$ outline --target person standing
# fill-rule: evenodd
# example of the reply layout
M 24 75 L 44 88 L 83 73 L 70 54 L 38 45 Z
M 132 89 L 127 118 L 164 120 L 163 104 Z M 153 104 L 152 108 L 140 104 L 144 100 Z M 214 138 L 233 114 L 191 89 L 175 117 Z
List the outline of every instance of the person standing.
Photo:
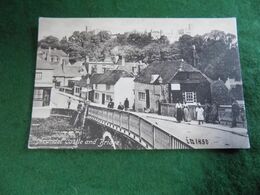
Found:
M 176 102 L 176 118 L 179 123 L 180 123 L 182 119 L 182 114 L 183 116 L 182 112 L 183 114 L 182 109 L 182 105 L 179 100 L 177 104 Z
M 219 123 L 218 114 L 218 107 L 216 103 L 214 102 L 211 109 L 210 115 L 211 117 L 210 118 L 211 122 L 215 124 L 218 123 Z
M 199 102 L 198 106 L 195 111 L 196 111 L 197 120 L 199 125 L 202 124 L 203 124 L 204 118 L 204 110 L 201 106 Z
M 113 109 L 114 107 L 114 103 L 112 98 L 110 98 L 110 102 L 108 104 L 108 108 L 109 108 Z
M 124 107 L 126 112 L 127 111 L 129 107 L 129 101 L 127 97 L 124 102 Z
M 184 104 L 184 110 L 183 108 L 184 116 L 184 121 L 186 122 L 190 122 L 191 120 L 191 118 L 188 106 L 187 104 Z
M 237 125 L 237 118 L 239 115 L 240 108 L 236 100 L 233 100 L 232 107 L 232 123 L 231 128 L 238 126 Z
M 68 109 L 70 109 L 71 101 L 71 97 L 69 97 L 69 100 L 68 98 L 67 103 Z
M 209 123 L 210 114 L 211 110 L 211 107 L 207 100 L 205 100 L 205 111 L 204 109 L 205 113 L 205 122 L 208 123 Z
M 124 107 L 121 102 L 120 102 L 117 108 L 117 109 L 122 110 L 124 110 Z

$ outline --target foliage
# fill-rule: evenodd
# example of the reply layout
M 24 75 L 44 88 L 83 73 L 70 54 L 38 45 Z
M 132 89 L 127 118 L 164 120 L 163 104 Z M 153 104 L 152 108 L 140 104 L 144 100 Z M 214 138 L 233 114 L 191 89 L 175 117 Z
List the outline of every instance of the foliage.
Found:
M 128 32 L 121 34 L 117 34 L 113 35 L 106 31 L 101 31 L 97 33 L 93 31 L 76 31 L 69 37 L 63 37 L 59 42 L 59 39 L 53 36 L 49 36 L 39 41 L 39 46 L 44 47 L 42 48 L 55 47 L 61 49 L 69 54 L 71 63 L 87 56 L 91 60 L 95 60 L 100 61 L 104 60 L 106 56 L 124 56 L 126 60 L 131 62 L 142 61 L 149 64 L 156 61 L 169 61 L 179 59 L 183 59 L 206 74 L 210 78 L 214 80 L 220 78 L 224 81 L 229 77 L 233 77 L 237 80 L 241 79 L 239 63 L 239 58 L 237 46 L 237 41 L 235 35 L 225 33 L 221 31 L 214 30 L 203 35 L 198 35 L 194 36 L 186 35 L 181 36 L 177 42 L 170 43 L 166 35 L 162 35 L 159 39 L 154 39 L 150 33 Z
M 230 98 L 229 93 L 227 88 L 222 80 L 218 80 L 214 81 L 211 85 L 211 91 L 212 103 L 216 103 L 218 105 L 226 105 L 231 103 L 230 100 Z

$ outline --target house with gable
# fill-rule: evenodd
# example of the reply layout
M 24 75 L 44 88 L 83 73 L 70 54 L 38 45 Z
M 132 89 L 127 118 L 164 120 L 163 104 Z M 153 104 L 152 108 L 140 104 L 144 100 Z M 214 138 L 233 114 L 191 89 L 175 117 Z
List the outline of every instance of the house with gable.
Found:
M 53 65 L 59 65 L 63 64 L 66 65 L 70 65 L 69 59 L 69 55 L 64 52 L 64 51 L 54 48 L 52 50 L 50 46 L 48 49 L 44 49 L 39 47 L 37 51 L 37 55 L 42 59 L 48 62 Z
M 90 84 L 92 85 L 93 89 L 93 102 L 103 105 L 107 105 L 109 102 L 112 97 L 116 107 L 121 101 L 122 105 L 127 97 L 128 98 L 130 107 L 133 105 L 134 101 L 134 77 L 130 74 L 127 72 L 123 70 L 107 70 L 105 73 L 101 74 L 95 74 L 91 75 L 90 80 Z
M 36 65 L 35 76 L 34 92 L 33 99 L 33 103 L 32 118 L 46 118 L 50 116 L 51 108 L 50 102 L 51 98 L 51 92 L 53 85 L 53 71 L 54 67 L 52 65 L 45 61 L 41 59 L 37 59 Z
M 135 103 L 135 111 L 144 111 L 148 109 L 152 112 L 158 112 L 159 106 L 159 102 L 175 103 L 179 101 L 183 103 L 184 101 L 188 104 L 195 104 L 199 103 L 203 104 L 206 100 L 210 102 L 211 100 L 211 90 L 210 86 L 211 80 L 204 74 L 200 71 L 189 64 L 182 60 L 174 60 L 176 61 L 159 62 L 155 62 L 151 64 L 147 67 L 136 77 L 134 81 Z

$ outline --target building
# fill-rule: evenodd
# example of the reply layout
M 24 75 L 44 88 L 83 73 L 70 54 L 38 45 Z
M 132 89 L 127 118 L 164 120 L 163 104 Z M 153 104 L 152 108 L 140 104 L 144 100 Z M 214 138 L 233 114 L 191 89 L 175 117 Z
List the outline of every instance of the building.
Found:
M 51 92 L 53 85 L 53 71 L 54 67 L 50 64 L 47 62 L 43 60 L 38 58 L 37 61 L 35 75 L 35 81 L 34 90 L 33 103 L 32 118 L 45 118 L 49 117 L 51 109 L 50 101 L 51 97 Z
M 68 84 L 69 80 L 71 80 L 76 77 L 80 77 L 83 66 L 78 64 L 74 65 L 71 65 L 69 61 L 69 57 L 66 53 L 61 50 L 55 49 L 57 48 L 51 49 L 50 47 L 47 49 L 38 48 L 37 53 L 37 58 L 41 60 L 46 62 L 53 67 L 53 82 L 55 83 L 55 87 L 61 87 L 66 88 L 67 91 L 72 89 L 68 89 Z
M 228 88 L 230 97 L 235 99 L 238 100 L 242 100 L 242 101 L 244 100 L 243 93 L 243 87 L 241 79 L 240 81 L 234 80 L 236 79 L 227 78 L 226 83 L 225 81 L 225 86 Z
M 61 50 L 57 49 L 56 48 L 52 49 L 49 47 L 48 49 L 44 49 L 39 47 L 37 51 L 37 56 L 53 65 L 62 65 L 60 64 L 70 65 L 69 61 L 69 57 L 68 54 L 67 54 Z
M 92 85 L 93 89 L 93 102 L 104 105 L 107 105 L 111 98 L 112 98 L 115 104 L 115 106 L 119 105 L 120 101 L 123 104 L 126 98 L 128 98 L 130 107 L 133 105 L 134 101 L 134 77 L 130 74 L 127 72 L 123 70 L 107 70 L 105 73 L 101 74 L 95 74 L 91 75 L 90 80 L 90 84 Z
M 56 87 L 68 87 L 69 81 L 74 79 L 76 77 L 80 77 L 81 75 L 81 73 L 82 67 L 78 66 L 68 65 L 62 64 L 54 67 L 53 78 L 53 82 L 54 82 Z
M 147 64 L 146 64 L 142 62 L 126 62 L 124 66 L 118 66 L 117 69 L 126 71 L 126 72 L 130 73 L 135 76 L 137 76 L 141 71 L 147 67 Z
M 115 70 L 115 69 L 127 71 L 129 73 L 136 75 L 147 66 L 145 63 L 139 62 L 126 62 L 124 56 L 116 56 L 112 57 L 106 57 L 104 61 L 90 61 L 87 59 L 84 61 L 79 61 L 74 64 L 77 65 L 81 65 L 85 67 L 87 73 L 90 74 L 95 74 L 93 73 L 101 74 L 105 73 L 108 70 Z
M 175 103 L 179 101 L 181 102 L 185 102 L 188 104 L 204 103 L 206 99 L 209 101 L 211 100 L 210 90 L 210 86 L 211 80 L 205 75 L 197 69 L 182 60 L 175 60 L 177 61 L 165 62 L 159 62 L 153 63 L 143 70 L 137 77 L 134 81 L 135 99 L 135 109 L 138 111 L 144 111 L 148 109 L 152 112 L 157 112 L 159 108 L 159 102 Z
M 80 80 L 75 81 L 73 88 L 73 95 L 80 97 L 87 100 L 93 101 L 93 89 L 91 83 L 90 85 L 90 80 L 89 75 L 85 75 L 87 76 L 82 76 Z

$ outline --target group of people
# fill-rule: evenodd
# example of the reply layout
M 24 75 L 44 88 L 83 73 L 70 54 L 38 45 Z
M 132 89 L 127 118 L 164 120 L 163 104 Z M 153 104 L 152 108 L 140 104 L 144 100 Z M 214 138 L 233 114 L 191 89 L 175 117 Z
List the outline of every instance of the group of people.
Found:
M 191 120 L 191 116 L 189 110 L 189 109 L 186 103 L 183 104 L 179 102 L 177 103 L 176 104 L 176 118 L 178 122 L 181 122 L 183 120 L 186 122 L 190 122 Z
M 202 122 L 209 123 L 220 124 L 218 112 L 218 107 L 216 103 L 210 104 L 209 102 L 205 101 L 205 105 L 202 107 L 200 103 L 198 103 L 195 109 L 195 117 L 198 122 L 199 125 L 204 123 Z M 190 122 L 192 117 L 191 118 L 191 113 L 187 104 L 185 103 L 183 104 L 179 102 L 177 103 L 176 104 L 176 118 L 179 123 L 183 120 L 186 122 Z M 232 128 L 237 126 L 237 122 L 240 112 L 240 108 L 236 100 L 232 100 L 231 113 L 232 121 L 231 126 Z
M 202 107 L 200 103 L 198 103 L 195 109 L 195 117 L 198 122 L 199 126 L 201 123 L 202 125 L 204 121 L 207 123 L 211 122 L 213 123 L 217 123 L 219 122 L 218 117 L 218 109 L 216 104 L 214 103 L 211 105 L 205 101 L 206 102 L 204 108 Z M 176 103 L 176 116 L 177 122 L 181 122 L 183 120 L 186 122 L 190 122 L 192 119 L 191 113 L 189 107 L 186 103 L 182 104 L 183 103 L 180 102 Z
M 117 107 L 118 110 L 123 110 L 127 111 L 129 108 L 129 101 L 127 97 L 124 102 L 124 104 L 121 103 L 121 101 Z M 112 108 L 113 110 L 114 107 L 114 103 L 112 98 L 111 98 L 108 104 L 108 108 Z

